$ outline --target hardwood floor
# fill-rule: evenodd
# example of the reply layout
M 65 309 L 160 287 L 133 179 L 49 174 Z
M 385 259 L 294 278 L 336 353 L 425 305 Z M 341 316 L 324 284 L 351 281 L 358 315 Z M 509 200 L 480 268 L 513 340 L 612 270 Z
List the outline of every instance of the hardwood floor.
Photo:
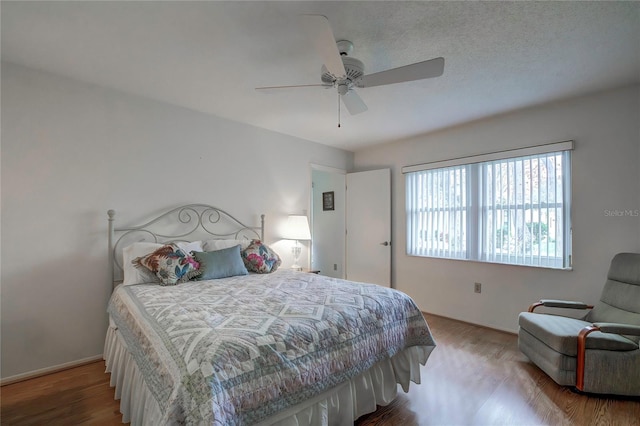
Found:
M 425 316 L 435 338 L 437 345 L 423 369 L 421 385 L 412 386 L 407 394 L 401 392 L 393 403 L 359 419 L 355 424 L 359 426 L 382 424 L 410 426 L 419 425 L 635 425 L 640 425 L 640 400 L 601 398 L 574 393 L 567 388 L 559 386 L 533 364 L 517 349 L 517 336 L 444 318 L 426 314 Z
M 407 394 L 401 391 L 393 403 L 361 418 L 355 423 L 359 426 L 382 425 L 422 426 L 428 425 L 640 425 L 640 400 L 603 398 L 578 394 L 557 385 L 517 350 L 517 337 L 513 335 L 427 314 L 425 315 L 438 345 L 423 368 L 422 385 L 412 384 Z M 114 401 L 114 391 L 109 386 L 109 375 L 104 373 L 104 362 L 98 362 L 0 388 L 1 405 L 0 420 L 1 425 L 116 425 L 122 422 L 118 401 Z
M 114 401 L 114 389 L 109 387 L 109 375 L 105 373 L 105 362 L 98 361 L 93 363 L 40 377 L 0 387 L 0 422 L 1 426 L 10 425 L 40 426 L 45 425 L 122 425 L 122 416 L 119 411 L 119 401 Z

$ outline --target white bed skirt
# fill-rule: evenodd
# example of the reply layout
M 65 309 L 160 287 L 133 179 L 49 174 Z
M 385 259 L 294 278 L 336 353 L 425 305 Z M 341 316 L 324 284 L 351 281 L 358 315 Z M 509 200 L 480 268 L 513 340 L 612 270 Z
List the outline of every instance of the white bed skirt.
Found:
M 347 382 L 308 400 L 287 409 L 259 423 L 259 425 L 302 426 L 352 425 L 355 419 L 365 414 L 375 411 L 378 405 L 383 406 L 388 404 L 397 396 L 397 384 L 401 385 L 404 391 L 408 392 L 410 381 L 420 384 L 420 366 L 425 364 L 433 347 L 411 347 L 387 360 L 380 362 L 367 371 Z M 120 408 L 124 423 L 130 422 L 135 426 L 141 425 L 158 426 L 162 417 L 159 406 L 149 391 L 134 361 L 116 328 L 112 325 L 108 329 L 105 341 L 104 357 L 106 365 L 106 372 L 111 373 L 110 385 L 115 388 L 115 399 L 120 399 Z

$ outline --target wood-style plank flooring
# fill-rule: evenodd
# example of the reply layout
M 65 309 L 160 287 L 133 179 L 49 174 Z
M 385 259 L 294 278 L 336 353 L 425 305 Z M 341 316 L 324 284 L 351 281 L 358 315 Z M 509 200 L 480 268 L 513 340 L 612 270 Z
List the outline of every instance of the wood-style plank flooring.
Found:
M 532 364 L 519 352 L 515 335 L 426 314 L 427 320 L 438 345 L 423 369 L 421 385 L 412 384 L 407 394 L 401 391 L 393 403 L 361 418 L 355 423 L 359 426 L 386 425 L 418 426 L 430 425 L 640 425 L 640 400 L 603 398 L 578 394 L 556 384 Z M 118 401 L 114 401 L 114 391 L 109 386 L 109 375 L 104 373 L 104 362 L 96 362 L 87 365 L 18 383 L 0 387 L 1 410 L 0 421 L 2 425 L 116 425 L 122 422 Z

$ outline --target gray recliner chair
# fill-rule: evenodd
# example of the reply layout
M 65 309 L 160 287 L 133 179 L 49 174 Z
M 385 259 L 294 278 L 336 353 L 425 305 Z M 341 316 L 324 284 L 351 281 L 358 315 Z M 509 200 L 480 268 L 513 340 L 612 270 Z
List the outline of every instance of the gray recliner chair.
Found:
M 523 353 L 559 385 L 575 387 L 582 392 L 631 396 L 640 396 L 640 253 L 619 253 L 612 259 L 606 282 L 599 302 L 594 307 L 580 302 L 557 300 L 542 300 L 530 306 L 529 311 L 519 314 L 518 346 Z M 538 306 L 589 310 L 581 319 L 533 312 Z

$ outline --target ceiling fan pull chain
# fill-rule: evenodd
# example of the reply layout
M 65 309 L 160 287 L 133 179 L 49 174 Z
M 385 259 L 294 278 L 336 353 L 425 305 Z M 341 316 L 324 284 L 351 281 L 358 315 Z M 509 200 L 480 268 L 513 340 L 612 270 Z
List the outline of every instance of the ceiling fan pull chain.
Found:
M 340 96 L 339 92 L 337 97 L 338 101 L 338 128 L 342 127 L 341 126 L 340 120 L 341 116 L 340 111 Z

